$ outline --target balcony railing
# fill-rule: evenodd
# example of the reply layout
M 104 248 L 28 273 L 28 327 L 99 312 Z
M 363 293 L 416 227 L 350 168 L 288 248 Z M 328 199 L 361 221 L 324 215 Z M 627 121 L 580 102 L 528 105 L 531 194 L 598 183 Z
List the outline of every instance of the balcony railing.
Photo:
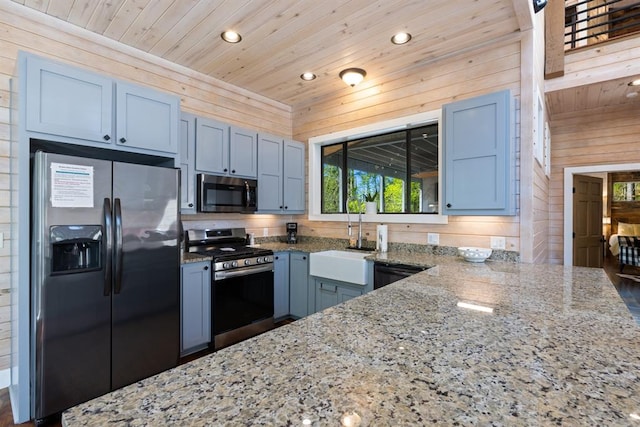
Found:
M 622 0 L 565 0 L 565 50 L 591 45 L 635 33 L 640 33 L 640 1 Z

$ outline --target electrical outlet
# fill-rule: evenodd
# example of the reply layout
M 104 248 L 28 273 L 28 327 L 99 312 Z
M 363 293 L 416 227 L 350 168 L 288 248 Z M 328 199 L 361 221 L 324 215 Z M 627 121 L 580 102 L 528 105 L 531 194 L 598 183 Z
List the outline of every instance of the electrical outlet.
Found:
M 503 250 L 506 249 L 506 238 L 504 237 L 496 237 L 492 236 L 490 246 L 491 244 L 491 249 Z
M 264 227 L 263 230 L 263 237 L 267 237 L 269 234 L 268 228 L 266 227 Z
M 427 243 L 433 245 L 438 245 L 439 243 L 439 234 L 437 233 L 428 233 L 427 238 Z

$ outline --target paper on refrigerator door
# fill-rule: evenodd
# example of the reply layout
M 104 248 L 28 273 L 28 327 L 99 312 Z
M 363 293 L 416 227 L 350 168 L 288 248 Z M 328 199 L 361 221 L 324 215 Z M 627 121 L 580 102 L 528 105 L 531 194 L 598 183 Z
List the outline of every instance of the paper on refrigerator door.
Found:
M 92 166 L 66 164 L 51 162 L 51 203 L 52 207 L 87 208 L 94 208 L 94 171 Z

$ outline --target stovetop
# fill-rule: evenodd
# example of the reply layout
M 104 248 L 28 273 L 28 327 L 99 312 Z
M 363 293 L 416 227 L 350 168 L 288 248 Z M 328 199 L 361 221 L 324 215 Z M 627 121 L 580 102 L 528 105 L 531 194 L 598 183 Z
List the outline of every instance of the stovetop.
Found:
M 244 258 L 269 256 L 273 254 L 273 251 L 266 249 L 247 246 L 246 241 L 246 233 L 244 228 L 233 228 L 229 229 L 191 229 L 186 231 L 186 247 L 188 252 L 201 254 L 213 257 L 215 261 L 235 260 Z

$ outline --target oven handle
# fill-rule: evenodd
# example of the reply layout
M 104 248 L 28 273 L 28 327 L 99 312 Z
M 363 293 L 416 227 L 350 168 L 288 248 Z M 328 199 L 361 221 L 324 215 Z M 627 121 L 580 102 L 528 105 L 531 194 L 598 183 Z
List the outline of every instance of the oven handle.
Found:
M 240 269 L 236 270 L 226 271 L 216 271 L 214 277 L 215 281 L 227 279 L 235 277 L 244 276 L 264 272 L 273 271 L 273 263 L 268 263 L 270 264 L 265 264 L 248 267 L 244 267 Z

